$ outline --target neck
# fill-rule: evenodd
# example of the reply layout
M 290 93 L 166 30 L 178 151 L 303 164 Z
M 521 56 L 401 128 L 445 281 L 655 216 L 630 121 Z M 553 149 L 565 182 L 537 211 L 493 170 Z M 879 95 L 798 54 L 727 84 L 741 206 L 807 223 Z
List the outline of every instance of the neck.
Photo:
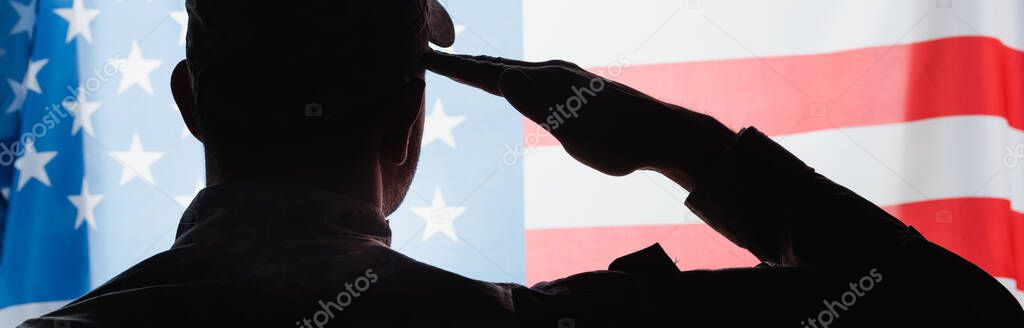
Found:
M 280 165 L 252 165 L 244 167 L 219 167 L 207 158 L 207 185 L 247 183 L 288 185 L 294 187 L 322 190 L 337 193 L 366 202 L 383 211 L 383 189 L 379 165 L 375 165 L 376 161 L 348 161 L 331 165 L 308 165 L 288 166 L 284 167 Z

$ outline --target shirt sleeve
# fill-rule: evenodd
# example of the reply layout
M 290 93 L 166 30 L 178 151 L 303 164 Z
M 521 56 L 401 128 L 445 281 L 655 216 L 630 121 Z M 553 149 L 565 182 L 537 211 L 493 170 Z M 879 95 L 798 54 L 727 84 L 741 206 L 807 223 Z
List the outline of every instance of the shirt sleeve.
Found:
M 821 175 L 755 128 L 748 128 L 741 131 L 735 142 L 712 161 L 711 169 L 697 177 L 686 205 L 714 229 L 739 246 L 748 250 L 768 265 L 784 266 L 810 265 L 819 266 L 833 266 L 868 260 L 874 256 L 898 246 L 909 237 L 919 237 L 916 232 L 869 201 Z

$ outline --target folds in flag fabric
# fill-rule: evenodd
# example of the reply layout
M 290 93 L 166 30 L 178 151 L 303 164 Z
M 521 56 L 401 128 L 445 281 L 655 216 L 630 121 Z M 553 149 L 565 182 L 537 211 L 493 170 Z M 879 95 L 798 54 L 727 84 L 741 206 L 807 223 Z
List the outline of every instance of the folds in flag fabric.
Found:
M 1018 1 L 684 1 L 650 1 L 638 4 L 609 1 L 525 1 L 525 58 L 533 60 L 562 57 L 671 103 L 713 115 L 734 128 L 757 126 L 826 176 L 858 192 L 939 243 L 987 270 L 1020 297 L 1024 270 L 1024 108 L 1024 4 Z M 573 162 L 553 138 L 527 123 L 523 139 L 537 146 L 524 160 L 527 281 L 541 281 L 583 270 L 594 270 L 623 253 L 660 240 L 683 269 L 724 267 L 753 264 L 753 256 L 731 245 L 680 206 L 686 193 L 662 177 L 640 172 L 624 178 L 604 177 Z
M 457 43 L 446 51 L 538 60 L 565 59 L 672 103 L 714 115 L 732 127 L 757 126 L 822 173 L 871 200 L 933 240 L 982 267 L 1024 300 L 1024 3 L 1014 0 L 819 1 L 815 0 L 653 0 L 637 2 L 610 0 L 507 0 L 491 1 L 451 0 L 445 3 L 456 23 Z M 179 1 L 51 0 L 3 0 L 0 4 L 0 201 L 0 324 L 9 326 L 56 308 L 169 245 L 183 209 L 204 185 L 201 147 L 184 129 L 166 85 L 175 63 L 183 58 L 187 17 Z M 659 175 L 642 171 L 622 178 L 606 177 L 573 161 L 551 136 L 524 120 L 502 100 L 430 74 L 427 79 L 427 119 L 420 170 L 403 207 L 390 217 L 396 249 L 417 259 L 476 279 L 533 283 L 584 271 L 604 269 L 616 258 L 659 241 L 683 270 L 753 265 L 756 260 L 703 224 L 681 204 L 687 193 Z

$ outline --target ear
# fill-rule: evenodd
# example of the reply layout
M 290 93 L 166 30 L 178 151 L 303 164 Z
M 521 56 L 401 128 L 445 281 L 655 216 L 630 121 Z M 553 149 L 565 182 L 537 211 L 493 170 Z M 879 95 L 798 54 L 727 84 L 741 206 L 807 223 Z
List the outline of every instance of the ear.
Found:
M 381 145 L 382 155 L 394 165 L 404 165 L 407 159 L 410 145 L 410 140 L 422 113 L 425 84 L 422 79 L 413 79 L 403 85 L 399 101 L 393 109 L 389 111 L 383 119 L 385 123 L 381 132 Z
M 192 79 L 187 61 L 182 59 L 175 67 L 172 73 L 170 85 L 174 99 L 178 108 L 187 127 L 193 136 L 203 142 L 203 138 L 198 128 L 197 115 L 195 111 L 194 100 L 192 85 Z

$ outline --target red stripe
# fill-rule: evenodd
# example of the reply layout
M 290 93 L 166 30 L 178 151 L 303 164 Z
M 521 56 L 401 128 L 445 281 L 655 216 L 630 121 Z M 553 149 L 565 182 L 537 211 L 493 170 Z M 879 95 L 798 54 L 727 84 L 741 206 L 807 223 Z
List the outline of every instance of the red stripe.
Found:
M 666 225 L 526 230 L 526 271 L 528 284 L 554 279 L 581 272 L 607 269 L 609 264 L 618 257 L 641 249 L 659 241 L 671 257 L 677 260 L 680 267 L 689 269 L 702 268 L 720 268 L 755 265 L 758 261 L 750 253 L 733 245 L 729 241 L 707 226 L 702 224 Z
M 630 66 L 613 78 L 662 100 L 711 114 L 733 128 L 753 126 L 772 136 L 828 129 L 904 122 L 955 115 L 992 115 L 1006 118 L 1014 128 L 1024 129 L 1024 52 L 1007 47 L 998 40 L 985 37 L 957 37 L 890 47 L 867 48 L 827 54 Z M 527 142 L 537 145 L 556 145 L 557 141 L 544 132 L 538 141 L 536 125 L 526 122 Z M 825 104 L 824 116 L 812 116 L 819 104 Z M 607 74 L 610 69 L 593 69 Z
M 957 199 L 936 200 L 886 207 L 884 209 L 915 228 L 930 240 L 954 252 L 982 268 L 993 276 L 1014 278 L 1020 283 L 1024 283 L 1024 214 L 1013 210 L 1009 201 L 1004 199 L 982 198 L 959 198 Z M 1024 291 L 1024 285 L 1019 285 L 1020 289 Z
M 529 284 L 563 277 L 580 272 L 605 269 L 616 258 L 659 242 L 677 262 L 681 269 L 708 269 L 751 266 L 757 262 L 753 256 L 732 244 L 704 224 L 673 225 L 527 230 L 526 238 L 527 280 Z M 1012 211 L 1008 200 L 985 198 L 960 198 L 922 202 L 888 207 L 884 209 L 916 228 L 929 239 L 964 257 L 995 276 L 1013 278 L 1024 282 L 1024 214 Z

